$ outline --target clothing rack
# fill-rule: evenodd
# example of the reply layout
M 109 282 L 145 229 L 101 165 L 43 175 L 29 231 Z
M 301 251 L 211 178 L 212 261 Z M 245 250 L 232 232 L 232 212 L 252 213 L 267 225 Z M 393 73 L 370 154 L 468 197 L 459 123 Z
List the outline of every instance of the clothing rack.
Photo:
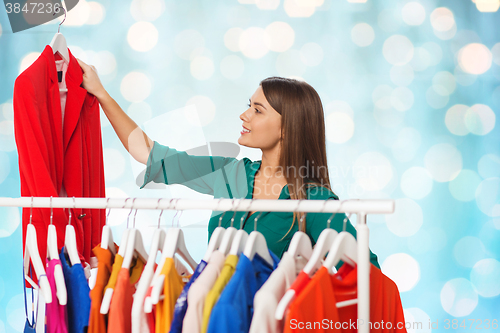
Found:
M 98 198 L 50 197 L 22 197 L 18 198 L 0 197 L 0 206 L 50 208 L 80 208 L 101 209 L 114 208 L 133 209 L 186 210 L 195 209 L 221 211 L 241 211 L 290 212 L 353 213 L 357 214 L 357 223 L 358 269 L 357 273 L 358 291 L 358 333 L 369 333 L 369 308 L 370 304 L 369 275 L 370 270 L 369 249 L 369 231 L 366 221 L 366 214 L 390 214 L 394 212 L 395 206 L 395 200 L 304 200 L 228 199 L 194 200 L 190 199 L 168 198 L 157 199 L 151 198 Z

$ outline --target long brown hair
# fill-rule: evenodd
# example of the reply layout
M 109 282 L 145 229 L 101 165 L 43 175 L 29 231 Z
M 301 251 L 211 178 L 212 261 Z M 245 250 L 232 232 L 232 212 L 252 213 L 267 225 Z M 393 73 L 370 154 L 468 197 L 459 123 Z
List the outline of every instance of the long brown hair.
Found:
M 331 191 L 327 162 L 324 113 L 320 97 L 314 88 L 306 82 L 282 77 L 269 77 L 260 82 L 264 94 L 268 102 L 281 116 L 281 128 L 282 144 L 279 159 L 280 167 L 285 173 L 291 199 L 307 199 L 307 188 L 311 186 L 322 186 Z M 304 216 L 305 212 L 294 212 L 292 224 L 289 231 L 293 228 L 295 221 L 299 221 Z M 303 224 L 299 226 L 299 230 L 305 231 L 305 219 Z

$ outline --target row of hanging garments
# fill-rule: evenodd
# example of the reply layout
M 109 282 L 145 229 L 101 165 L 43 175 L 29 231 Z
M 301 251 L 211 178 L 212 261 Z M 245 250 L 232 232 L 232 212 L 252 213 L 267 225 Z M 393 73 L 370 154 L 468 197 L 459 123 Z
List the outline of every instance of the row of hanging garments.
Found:
M 296 232 L 287 251 L 280 260 L 268 249 L 264 236 L 256 230 L 248 234 L 244 230 L 216 228 L 211 238 L 205 255 L 199 263 L 195 262 L 187 250 L 182 230 L 174 227 L 165 230 L 159 227 L 154 233 L 149 252 L 145 250 L 140 230 L 135 229 L 135 214 L 134 225 L 124 231 L 120 246 L 114 243 L 111 230 L 107 225 L 103 229 L 101 243 L 93 249 L 98 265 L 94 287 L 90 290 L 80 267 L 80 273 L 68 272 L 79 265 L 67 261 L 64 249 L 59 255 L 69 296 L 66 310 L 58 289 L 53 291 L 52 304 L 48 302 L 46 310 L 47 332 L 114 332 L 186 332 L 190 333 L 203 332 L 299 332 L 303 331 L 328 332 L 355 332 L 357 317 L 357 243 L 352 234 L 327 228 L 321 234 L 313 249 L 309 236 L 302 232 Z M 406 332 L 402 306 L 397 285 L 370 263 L 370 322 L 387 323 L 372 330 L 382 332 Z M 50 326 L 51 322 L 62 323 L 66 322 L 68 328 Z M 47 276 L 51 274 L 52 259 L 47 265 Z M 162 255 L 157 263 L 158 251 Z M 68 278 L 76 274 L 78 279 Z M 340 269 L 335 268 L 342 262 Z

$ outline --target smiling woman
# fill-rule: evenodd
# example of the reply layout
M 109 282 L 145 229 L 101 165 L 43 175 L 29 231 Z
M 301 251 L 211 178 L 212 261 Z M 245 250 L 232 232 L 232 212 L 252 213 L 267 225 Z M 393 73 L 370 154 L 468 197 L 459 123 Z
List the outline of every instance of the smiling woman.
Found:
M 324 113 L 320 98 L 315 89 L 305 82 L 281 77 L 270 77 L 262 80 L 249 101 L 248 108 L 239 116 L 243 123 L 238 144 L 262 150 L 262 159 L 254 162 L 247 158 L 239 159 L 220 156 L 195 156 L 152 141 L 106 92 L 93 68 L 80 61 L 83 72 L 83 87 L 97 97 L 106 115 L 124 146 L 136 160 L 147 165 L 143 183 L 141 189 L 151 182 L 169 184 L 182 184 L 198 192 L 212 195 L 216 198 L 338 200 L 338 196 L 331 191 L 327 164 Z M 274 212 L 233 212 L 220 216 L 224 212 L 214 211 L 208 225 L 209 240 L 218 224 L 226 228 L 233 225 L 249 232 L 256 230 L 263 234 L 270 250 L 280 258 L 287 250 L 294 233 L 299 230 L 304 231 L 315 245 L 320 233 L 327 227 L 327 221 L 331 214 L 323 213 Z M 356 231 L 343 213 L 337 213 L 331 221 L 331 227 L 339 231 L 345 230 L 356 236 Z M 377 256 L 371 252 L 371 262 L 378 268 Z M 257 215 L 248 223 L 250 215 Z

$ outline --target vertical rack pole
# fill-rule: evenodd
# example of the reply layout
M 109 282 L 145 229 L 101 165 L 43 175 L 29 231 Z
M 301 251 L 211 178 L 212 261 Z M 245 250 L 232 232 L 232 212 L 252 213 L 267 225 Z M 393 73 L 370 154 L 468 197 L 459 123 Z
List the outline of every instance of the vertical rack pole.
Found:
M 370 283 L 369 285 L 370 278 L 369 237 L 369 230 L 366 223 L 366 213 L 362 212 L 358 213 L 356 229 L 357 230 L 358 258 L 358 269 L 357 273 L 358 289 L 358 303 L 357 305 L 358 309 L 358 333 L 369 333 L 369 320 L 370 298 Z

